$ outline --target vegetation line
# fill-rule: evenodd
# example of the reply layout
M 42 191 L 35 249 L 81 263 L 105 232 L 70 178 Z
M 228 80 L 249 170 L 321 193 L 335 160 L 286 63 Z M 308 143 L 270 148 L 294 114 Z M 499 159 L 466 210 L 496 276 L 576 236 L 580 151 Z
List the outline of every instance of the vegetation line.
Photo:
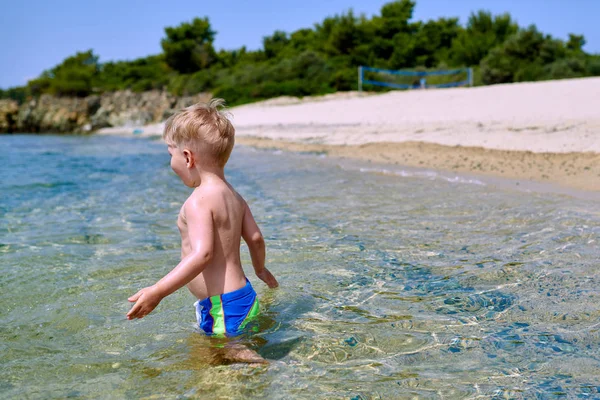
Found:
M 295 96 L 315 95 L 357 89 L 356 66 L 363 65 L 385 69 L 420 69 L 474 67 L 474 85 L 593 76 L 600 76 L 600 55 L 586 54 L 582 48 L 585 43 L 584 36 L 572 34 L 564 41 L 539 32 L 535 26 L 519 27 L 509 14 L 496 15 L 483 11 L 473 13 L 464 27 L 460 25 L 457 18 L 442 18 L 425 22 L 412 20 L 415 0 L 399 0 L 386 3 L 377 15 L 370 18 L 355 15 L 351 10 L 325 19 L 311 28 L 301 29 L 290 33 L 277 31 L 263 39 L 263 49 L 249 52 L 246 48 L 216 51 L 213 45 L 216 34 L 207 18 L 197 18 L 174 27 L 166 27 L 162 42 L 163 53 L 134 60 L 101 63 L 92 50 L 77 53 L 29 82 L 26 86 L 0 90 L 0 98 L 10 98 L 20 103 L 43 94 L 84 97 L 88 95 L 127 89 L 137 92 L 159 89 L 179 96 L 207 92 L 227 99 L 230 106 L 284 95 Z

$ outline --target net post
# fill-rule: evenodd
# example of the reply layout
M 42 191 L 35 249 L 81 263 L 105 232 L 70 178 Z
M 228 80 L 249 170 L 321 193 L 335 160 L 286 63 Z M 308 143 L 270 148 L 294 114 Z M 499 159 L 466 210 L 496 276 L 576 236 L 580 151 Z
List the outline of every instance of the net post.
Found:
M 359 93 L 362 93 L 363 79 L 363 71 L 362 66 L 359 66 L 358 69 L 358 89 Z
M 469 67 L 468 70 L 468 76 L 469 86 L 472 87 L 473 85 L 473 68 Z

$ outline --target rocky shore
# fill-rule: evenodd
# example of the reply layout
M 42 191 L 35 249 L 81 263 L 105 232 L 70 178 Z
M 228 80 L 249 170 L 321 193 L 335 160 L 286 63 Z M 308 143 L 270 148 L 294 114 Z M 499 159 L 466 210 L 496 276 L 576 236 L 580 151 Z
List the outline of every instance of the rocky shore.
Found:
M 159 122 L 163 120 L 176 110 L 190 105 L 200 101 L 206 101 L 210 98 L 210 94 L 199 94 L 194 96 L 178 97 L 162 91 L 151 91 L 138 93 L 127 90 L 90 96 L 83 98 L 68 98 L 43 95 L 39 98 L 30 100 L 20 105 L 14 100 L 0 100 L 0 133 L 82 133 L 91 132 L 102 128 L 136 126 Z

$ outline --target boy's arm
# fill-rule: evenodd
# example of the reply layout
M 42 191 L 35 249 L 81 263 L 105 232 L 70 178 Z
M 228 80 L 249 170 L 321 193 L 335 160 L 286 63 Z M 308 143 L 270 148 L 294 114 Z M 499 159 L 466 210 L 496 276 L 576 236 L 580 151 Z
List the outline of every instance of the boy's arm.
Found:
M 210 207 L 203 206 L 196 201 L 188 201 L 185 206 L 185 211 L 189 241 L 191 251 L 175 268 L 154 285 L 143 289 L 128 299 L 131 302 L 136 302 L 127 315 L 127 319 L 142 318 L 153 310 L 163 298 L 174 292 L 188 283 L 201 273 L 211 260 L 213 251 L 214 232 L 212 214 Z
M 242 237 L 248 246 L 252 262 L 256 275 L 271 288 L 274 288 L 278 286 L 278 282 L 268 269 L 265 266 L 265 262 L 266 252 L 264 239 L 260 230 L 247 204 L 246 203 L 242 227 Z

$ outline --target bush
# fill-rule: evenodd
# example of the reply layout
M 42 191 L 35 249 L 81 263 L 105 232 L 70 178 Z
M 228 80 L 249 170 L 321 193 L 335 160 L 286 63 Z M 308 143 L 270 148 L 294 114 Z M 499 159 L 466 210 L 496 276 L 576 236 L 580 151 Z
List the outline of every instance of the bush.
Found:
M 483 84 L 489 84 L 524 81 L 533 81 L 554 78 L 570 77 L 577 73 L 576 61 L 563 61 L 553 66 L 554 63 L 564 58 L 567 54 L 567 50 L 563 42 L 541 34 L 534 25 L 528 28 L 520 31 L 506 40 L 502 45 L 491 50 L 481 63 L 481 73 Z
M 585 60 L 581 58 L 567 58 L 558 60 L 550 64 L 545 67 L 545 79 L 555 79 L 572 78 L 581 77 L 586 75 L 586 67 Z
M 189 23 L 183 23 L 176 27 L 169 27 L 165 28 L 166 37 L 161 42 L 167 64 L 175 70 L 183 74 L 192 73 L 201 69 L 207 68 L 216 61 L 217 55 L 213 47 L 213 43 L 215 34 L 210 25 L 208 18 L 195 18 Z
M 25 86 L 21 87 L 16 87 L 5 90 L 0 89 L 0 99 L 9 99 L 14 100 L 21 104 L 31 95 L 29 88 Z
M 39 78 L 32 80 L 28 84 L 33 95 L 38 95 L 44 93 L 48 93 L 60 96 L 74 96 L 83 97 L 92 93 L 93 87 L 93 83 L 97 76 L 99 70 L 98 65 L 98 56 L 94 55 L 92 49 L 85 52 L 79 52 L 72 56 L 67 58 L 60 64 L 48 71 L 45 71 Z
M 586 64 L 586 74 L 590 76 L 600 76 L 600 55 L 596 55 L 598 56 L 591 56 L 587 59 Z
M 100 65 L 100 71 L 94 85 L 102 91 L 112 91 L 128 89 L 138 92 L 155 89 L 161 89 L 167 86 L 171 72 L 165 62 L 163 56 L 151 56 L 130 61 L 110 62 Z

